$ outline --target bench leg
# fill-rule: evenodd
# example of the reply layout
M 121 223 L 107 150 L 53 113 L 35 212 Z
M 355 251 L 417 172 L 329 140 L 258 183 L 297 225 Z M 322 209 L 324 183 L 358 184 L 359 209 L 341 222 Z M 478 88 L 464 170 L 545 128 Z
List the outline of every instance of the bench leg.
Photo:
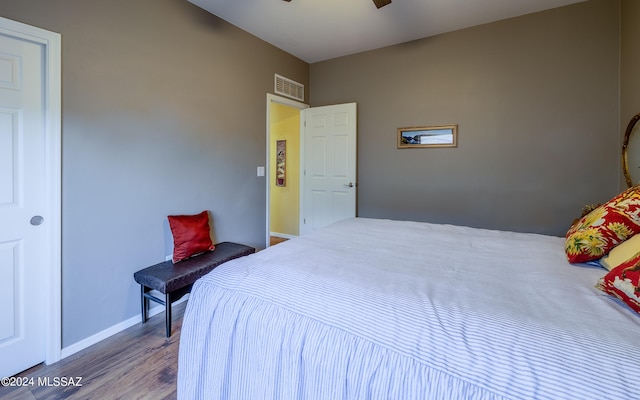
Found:
M 148 300 L 145 295 L 146 291 L 144 285 L 140 285 L 141 287 L 141 307 L 142 323 L 146 323 L 147 319 Z
M 172 318 L 171 307 L 171 302 L 172 298 L 171 293 L 166 293 L 164 302 L 163 300 L 148 293 L 151 289 L 141 285 L 141 303 L 142 323 L 146 323 L 148 319 L 148 308 L 149 300 L 153 300 L 153 301 L 165 306 L 165 315 L 166 335 L 167 339 L 171 334 L 171 322 Z
M 168 339 L 171 335 L 171 321 L 172 317 L 171 312 L 171 300 L 170 293 L 166 293 L 165 296 L 165 305 L 166 311 L 165 309 L 166 327 L 166 336 Z

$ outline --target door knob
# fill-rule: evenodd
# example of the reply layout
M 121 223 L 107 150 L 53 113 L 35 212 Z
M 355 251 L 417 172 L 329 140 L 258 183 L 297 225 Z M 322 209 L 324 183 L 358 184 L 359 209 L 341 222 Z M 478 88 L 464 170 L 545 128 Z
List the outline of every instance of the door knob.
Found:
M 36 226 L 37 226 L 43 223 L 44 219 L 42 216 L 38 215 L 34 216 L 33 216 L 30 221 L 31 225 Z
M 345 187 L 349 187 L 350 188 L 354 187 L 354 184 L 351 182 L 350 182 L 347 184 L 342 185 Z

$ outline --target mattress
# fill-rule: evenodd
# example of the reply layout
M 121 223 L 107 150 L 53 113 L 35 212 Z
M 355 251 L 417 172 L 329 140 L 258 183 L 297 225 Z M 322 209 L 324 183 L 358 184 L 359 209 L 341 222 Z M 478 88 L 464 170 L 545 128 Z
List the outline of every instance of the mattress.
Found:
M 184 316 L 179 348 L 178 399 L 640 399 L 637 388 L 640 376 L 640 316 L 615 299 L 593 288 L 605 269 L 566 262 L 563 238 L 558 237 L 415 222 L 353 218 L 224 264 L 195 283 Z

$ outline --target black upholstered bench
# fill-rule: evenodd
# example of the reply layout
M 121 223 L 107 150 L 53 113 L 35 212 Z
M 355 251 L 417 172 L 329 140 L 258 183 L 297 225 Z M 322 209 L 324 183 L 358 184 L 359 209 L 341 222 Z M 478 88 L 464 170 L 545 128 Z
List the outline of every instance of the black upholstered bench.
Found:
M 215 245 L 215 249 L 179 262 L 175 264 L 170 260 L 146 268 L 134 273 L 134 280 L 141 285 L 141 306 L 143 323 L 147 322 L 148 308 L 148 299 L 165 306 L 166 330 L 166 336 L 171 337 L 171 304 L 182 297 L 190 291 L 194 282 L 224 262 L 254 253 L 255 248 L 231 242 L 223 242 Z M 150 290 L 156 290 L 165 295 L 164 300 L 150 294 Z

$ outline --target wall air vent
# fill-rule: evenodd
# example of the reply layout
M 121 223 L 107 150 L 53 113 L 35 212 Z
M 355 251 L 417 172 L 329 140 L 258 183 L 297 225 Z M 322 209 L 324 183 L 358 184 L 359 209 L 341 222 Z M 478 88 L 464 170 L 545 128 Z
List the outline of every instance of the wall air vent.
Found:
M 301 102 L 304 102 L 304 85 L 279 75 L 275 73 L 275 78 L 274 89 L 275 93 L 295 99 Z

